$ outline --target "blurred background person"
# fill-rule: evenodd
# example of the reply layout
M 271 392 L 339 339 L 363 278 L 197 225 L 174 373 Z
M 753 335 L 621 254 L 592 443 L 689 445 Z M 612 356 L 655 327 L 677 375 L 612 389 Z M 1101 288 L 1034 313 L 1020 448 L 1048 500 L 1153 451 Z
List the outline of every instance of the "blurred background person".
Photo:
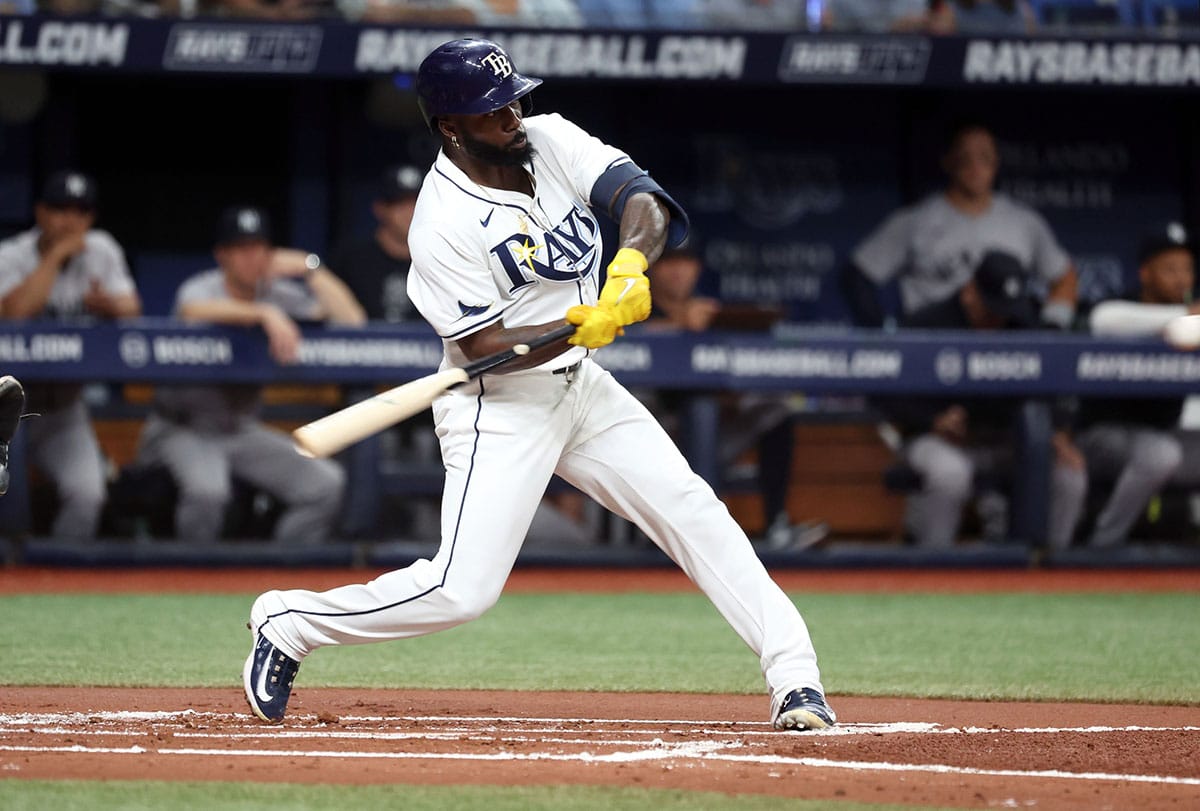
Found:
M 204 16 L 226 16 L 285 21 L 302 20 L 325 17 L 337 17 L 342 14 L 333 0 L 210 0 L 209 4 L 203 7 Z
M 429 329 L 407 295 L 407 281 L 412 259 L 407 238 L 423 173 L 412 165 L 396 164 L 385 168 L 377 179 L 371 202 L 371 212 L 374 225 L 369 234 L 348 236 L 336 245 L 330 255 L 330 267 L 347 285 L 364 308 L 369 323 L 409 324 Z M 382 464 L 403 467 L 415 471 L 423 467 L 430 472 L 440 472 L 441 464 L 431 412 L 427 410 L 380 433 Z M 405 527 L 413 534 L 436 533 L 439 521 L 438 496 L 405 495 L 384 523 L 390 528 Z M 377 386 L 375 391 L 381 391 L 388 386 Z
M 1113 484 L 1095 521 L 1087 543 L 1093 547 L 1111 547 L 1125 543 L 1138 519 L 1145 514 L 1148 504 L 1168 483 L 1188 488 L 1200 488 L 1200 430 L 1180 427 L 1185 397 L 1110 397 L 1082 400 L 1078 422 L 1078 438 L 1092 476 Z M 1089 316 L 1090 333 L 1099 337 L 1159 337 L 1169 321 L 1185 314 L 1200 314 L 1200 304 L 1194 304 L 1195 270 L 1194 248 L 1182 223 L 1170 221 L 1145 234 L 1138 249 L 1137 290 L 1127 299 L 1112 299 L 1096 304 Z
M 1036 33 L 1039 27 L 1035 9 L 1025 0 L 931 0 L 926 31 L 937 34 L 999 34 L 1026 35 Z
M 110 233 L 94 227 L 97 217 L 98 190 L 93 177 L 69 169 L 50 175 L 35 208 L 35 227 L 0 242 L 0 316 L 8 320 L 97 318 L 106 320 L 138 317 L 141 313 L 141 303 L 122 248 Z M 83 395 L 83 383 L 30 383 L 25 392 L 28 410 L 40 415 L 27 426 L 29 457 L 33 465 L 53 484 L 58 506 L 50 529 L 55 538 L 86 539 L 95 537 L 107 494 L 108 466 L 97 439 Z
M 1039 323 L 1052 328 L 1068 329 L 1073 325 L 1077 300 L 1077 274 L 1072 261 L 1040 213 L 994 188 L 999 166 L 999 154 L 993 133 L 980 123 L 960 123 L 951 130 L 941 165 L 948 178 L 945 187 L 891 214 L 855 248 L 841 282 L 856 324 L 878 328 L 888 319 L 880 289 L 894 279 L 899 286 L 901 317 L 908 317 L 923 307 L 949 298 L 968 282 L 986 251 L 997 250 L 1011 255 L 1029 272 L 1036 289 L 1045 288 Z
M 262 386 L 257 384 L 160 386 L 140 441 L 137 463 L 143 466 L 161 465 L 168 470 L 179 490 L 174 522 L 177 537 L 191 543 L 210 543 L 219 540 L 235 477 L 276 499 L 284 508 L 273 529 L 276 541 L 298 546 L 319 544 L 328 538 L 342 502 L 346 476 L 336 460 L 306 458 L 297 454 L 289 435 L 265 424 L 258 416 Z M 357 326 L 366 322 L 365 313 L 344 283 L 305 251 L 274 247 L 267 213 L 253 206 L 233 206 L 223 211 L 218 219 L 214 252 L 218 267 L 195 274 L 182 284 L 176 296 L 175 315 L 186 322 L 259 327 L 265 334 L 271 355 L 280 365 L 296 362 L 302 337 L 299 322 Z
M 782 32 L 802 32 L 808 30 L 808 3 L 804 0 L 701 0 L 705 27 L 715 29 L 735 29 Z
M 338 7 L 345 18 L 353 22 L 395 24 L 450 24 L 465 25 L 477 22 L 472 5 L 477 0 L 337 0 Z
M 626 29 L 659 29 L 690 30 L 706 28 L 703 12 L 704 0 L 578 0 L 577 5 L 587 27 Z
M 376 224 L 370 235 L 346 239 L 335 247 L 330 256 L 329 266 L 346 284 L 364 309 L 369 320 L 393 323 L 424 323 L 407 295 L 407 281 L 411 258 L 408 242 L 409 230 L 423 174 L 413 166 L 395 165 L 384 170 L 379 179 L 370 208 Z
M 464 4 L 473 14 L 477 24 L 482 25 L 565 28 L 578 28 L 582 26 L 583 16 L 574 0 L 455 0 Z
M 728 392 L 723 394 L 720 447 L 720 469 L 729 470 L 751 447 L 757 450 L 756 484 L 761 497 L 765 544 L 772 549 L 803 548 L 825 539 L 830 529 L 822 522 L 794 522 L 788 512 L 788 500 L 794 457 L 793 409 L 787 393 Z M 649 331 L 679 330 L 697 332 L 723 328 L 765 332 L 783 316 L 779 309 L 740 305 L 725 305 L 716 299 L 699 295 L 697 290 L 703 271 L 702 261 L 691 249 L 667 249 L 649 271 L 652 306 L 650 318 L 639 328 Z M 677 392 L 662 391 L 639 393 L 676 436 L 681 429 L 677 416 L 683 395 Z
M 924 31 L 930 24 L 929 0 L 827 0 L 821 7 L 820 29 L 825 31 L 840 32 L 858 32 L 875 33 Z
M 904 439 L 899 455 L 915 477 L 915 490 L 906 497 L 905 528 L 910 539 L 921 548 L 949 549 L 957 542 L 966 505 L 974 498 L 984 541 L 1002 542 L 1008 539 L 1008 492 L 1013 474 L 1016 415 L 1023 400 L 1015 397 L 963 397 L 888 396 L 873 399 Z M 903 329 L 991 330 L 1022 329 L 1037 325 L 1038 302 L 1028 289 L 1028 275 L 1014 256 L 995 251 L 985 254 L 972 278 L 949 298 L 920 308 L 900 322 Z M 1058 548 L 1070 542 L 1081 516 L 1087 489 L 1087 475 L 1083 458 L 1068 432 L 1069 414 L 1064 411 L 1057 415 L 1057 429 L 1053 435 L 1054 463 L 1051 485 L 1049 543 Z

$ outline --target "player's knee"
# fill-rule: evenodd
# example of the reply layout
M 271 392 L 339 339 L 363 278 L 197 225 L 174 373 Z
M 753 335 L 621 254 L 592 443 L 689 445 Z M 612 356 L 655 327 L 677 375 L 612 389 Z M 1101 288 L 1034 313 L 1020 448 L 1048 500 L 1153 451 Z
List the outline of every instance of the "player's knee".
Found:
M 447 601 L 452 617 L 461 622 L 468 622 L 480 617 L 497 603 L 499 596 L 499 591 L 487 590 L 443 589 L 443 599 Z
M 296 482 L 290 493 L 290 501 L 312 505 L 319 504 L 327 505 L 334 510 L 341 501 L 346 482 L 346 476 L 340 465 L 330 460 L 313 460 L 313 463 Z
M 1088 487 L 1088 479 L 1085 471 L 1064 465 L 1060 465 L 1055 468 L 1053 475 L 1053 494 L 1056 501 L 1066 505 L 1082 504 L 1085 500 Z
M 106 501 L 106 486 L 102 478 L 75 477 L 61 483 L 59 489 L 59 497 L 63 502 L 71 504 L 74 509 L 81 511 L 99 513 Z
M 181 505 L 188 505 L 196 509 L 207 510 L 218 512 L 223 511 L 231 498 L 231 485 L 229 480 L 214 480 L 180 483 L 178 500 Z
M 1141 471 L 1143 476 L 1156 480 L 1165 481 L 1179 468 L 1183 461 L 1183 448 L 1177 438 L 1168 434 L 1157 434 L 1143 437 L 1136 448 L 1132 462 Z

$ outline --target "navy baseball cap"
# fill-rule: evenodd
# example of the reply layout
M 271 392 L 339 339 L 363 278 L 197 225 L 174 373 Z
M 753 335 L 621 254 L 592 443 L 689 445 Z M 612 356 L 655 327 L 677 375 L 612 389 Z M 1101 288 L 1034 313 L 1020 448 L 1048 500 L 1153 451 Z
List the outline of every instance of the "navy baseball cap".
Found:
M 1139 245 L 1138 258 L 1138 265 L 1143 264 L 1158 254 L 1167 250 L 1180 249 L 1192 251 L 1194 247 L 1184 226 L 1179 221 L 1171 221 L 1159 225 L 1144 234 Z
M 391 203 L 417 197 L 422 181 L 422 174 L 416 167 L 408 165 L 393 165 L 384 170 L 379 179 L 375 195 L 376 199 Z
M 1029 285 L 1029 275 L 1017 258 L 1007 252 L 992 250 L 983 255 L 974 273 L 974 282 L 987 309 L 994 314 L 1003 318 L 1008 325 L 1018 327 L 1033 326 L 1037 321 L 1037 307 Z
M 217 245 L 226 245 L 244 241 L 261 240 L 271 243 L 271 226 L 269 217 L 262 209 L 252 206 L 239 205 L 226 208 L 221 214 L 218 220 L 215 241 Z
M 46 181 L 40 200 L 44 204 L 52 207 L 63 208 L 73 207 L 89 211 L 95 210 L 98 196 L 96 184 L 93 178 L 81 172 L 75 171 L 61 171 L 53 174 Z

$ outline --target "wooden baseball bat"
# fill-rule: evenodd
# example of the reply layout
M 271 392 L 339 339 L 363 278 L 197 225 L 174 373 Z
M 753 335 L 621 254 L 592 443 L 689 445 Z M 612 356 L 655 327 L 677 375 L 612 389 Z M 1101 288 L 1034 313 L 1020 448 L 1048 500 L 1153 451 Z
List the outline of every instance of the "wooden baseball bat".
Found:
M 292 435 L 297 452 L 304 456 L 322 458 L 332 456 L 350 445 L 423 411 L 430 406 L 435 398 L 447 390 L 503 366 L 535 349 L 557 342 L 574 334 L 576 327 L 568 323 L 528 342 L 482 358 L 460 367 L 453 367 L 425 376 L 380 393 L 297 428 Z

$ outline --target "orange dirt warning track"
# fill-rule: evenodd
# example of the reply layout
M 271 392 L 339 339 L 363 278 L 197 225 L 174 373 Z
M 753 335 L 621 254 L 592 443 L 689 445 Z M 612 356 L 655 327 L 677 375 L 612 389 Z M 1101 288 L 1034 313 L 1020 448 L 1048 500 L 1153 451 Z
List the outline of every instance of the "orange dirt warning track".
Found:
M 831 731 L 776 733 L 766 721 L 764 696 L 723 695 L 314 689 L 297 688 L 285 724 L 268 727 L 251 718 L 238 689 L 78 688 L 20 687 L 0 691 L 0 774 L 11 779 L 51 778 L 225 780 L 316 783 L 577 784 L 652 787 L 969 808 L 1111 809 L 1200 809 L 1200 707 L 876 699 L 832 696 L 842 723 Z M 960 590 L 1194 590 L 1200 583 L 1197 573 L 1107 572 L 1089 584 L 1087 573 L 850 572 L 775 573 L 782 586 L 815 590 L 938 590 L 939 583 Z M 79 590 L 100 591 L 254 591 L 276 586 L 321 588 L 372 576 L 362 572 L 168 572 L 156 585 L 153 572 L 10 570 L 0 573 L 0 593 Z M 691 587 L 673 572 L 518 572 L 509 584 L 512 589 L 637 590 Z

